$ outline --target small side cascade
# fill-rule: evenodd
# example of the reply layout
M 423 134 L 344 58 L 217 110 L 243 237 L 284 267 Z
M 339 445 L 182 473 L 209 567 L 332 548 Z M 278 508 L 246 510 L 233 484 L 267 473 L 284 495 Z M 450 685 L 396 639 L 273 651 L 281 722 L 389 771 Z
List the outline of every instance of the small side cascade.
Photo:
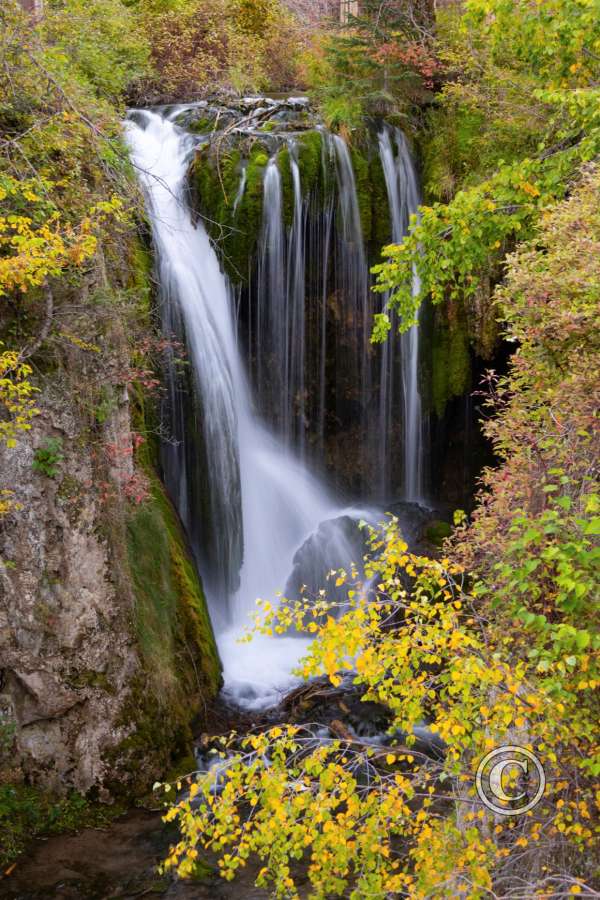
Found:
M 384 490 L 389 477 L 390 453 L 390 423 L 398 397 L 402 398 L 404 478 L 403 492 L 405 501 L 418 502 L 423 499 L 424 487 L 423 478 L 424 428 L 419 380 L 419 328 L 417 324 L 398 337 L 396 316 L 392 313 L 392 329 L 382 351 L 379 384 L 379 419 L 378 432 L 381 479 L 380 490 Z M 405 136 L 399 129 L 392 129 L 386 126 L 379 134 L 379 150 L 387 188 L 392 226 L 392 242 L 400 243 L 409 230 L 410 216 L 417 212 L 419 201 L 418 179 Z M 418 275 L 414 272 L 413 291 L 418 294 Z
M 288 277 L 287 293 L 290 312 L 290 326 L 288 336 L 290 344 L 289 356 L 290 362 L 289 383 L 287 393 L 289 400 L 287 429 L 284 436 L 288 442 L 292 442 L 292 432 L 295 432 L 296 445 L 303 456 L 305 431 L 305 360 L 306 356 L 305 341 L 306 336 L 305 321 L 305 220 L 300 169 L 298 162 L 296 146 L 293 142 L 290 146 L 290 164 L 293 188 L 293 219 L 289 236 L 287 273 Z
M 256 293 L 255 337 L 256 351 L 253 356 L 256 390 L 259 398 L 264 398 L 274 412 L 275 425 L 282 434 L 288 433 L 289 352 L 286 270 L 286 241 L 283 218 L 283 203 L 282 180 L 276 158 L 272 156 L 267 166 L 264 178 L 263 221 L 259 252 Z
M 338 134 L 331 137 L 334 152 L 338 202 L 337 223 L 335 295 L 341 299 L 341 309 L 338 316 L 339 334 L 336 338 L 339 369 L 344 380 L 337 390 L 337 414 L 344 416 L 343 407 L 350 402 L 357 409 L 355 417 L 359 422 L 363 434 L 361 468 L 365 474 L 368 470 L 369 435 L 372 423 L 371 403 L 372 377 L 369 339 L 371 332 L 375 298 L 371 291 L 369 265 L 362 226 L 356 180 L 351 157 L 347 144 Z

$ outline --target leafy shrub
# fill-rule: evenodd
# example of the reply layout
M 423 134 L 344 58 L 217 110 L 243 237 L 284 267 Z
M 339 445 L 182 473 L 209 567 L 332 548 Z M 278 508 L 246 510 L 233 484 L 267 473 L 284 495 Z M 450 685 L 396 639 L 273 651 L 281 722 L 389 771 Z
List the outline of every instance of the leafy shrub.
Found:
M 58 473 L 58 464 L 65 458 L 61 452 L 62 448 L 62 440 L 59 438 L 51 438 L 44 445 L 35 451 L 32 467 L 35 471 L 50 478 L 55 478 Z
M 150 52 L 146 36 L 137 24 L 135 14 L 120 0 L 50 0 L 40 25 L 43 38 L 52 49 L 51 54 L 58 59 L 62 54 L 68 59 L 72 70 L 102 96 L 120 104 L 123 94 L 128 86 L 148 71 Z
M 150 42 L 154 74 L 137 86 L 140 97 L 180 100 L 195 98 L 207 92 L 229 87 L 240 93 L 269 88 L 273 90 L 295 83 L 295 64 L 300 38 L 298 24 L 278 0 L 262 0 L 258 3 L 249 3 L 244 0 L 193 0 L 157 11 L 154 6 L 142 1 L 138 7 L 140 20 Z

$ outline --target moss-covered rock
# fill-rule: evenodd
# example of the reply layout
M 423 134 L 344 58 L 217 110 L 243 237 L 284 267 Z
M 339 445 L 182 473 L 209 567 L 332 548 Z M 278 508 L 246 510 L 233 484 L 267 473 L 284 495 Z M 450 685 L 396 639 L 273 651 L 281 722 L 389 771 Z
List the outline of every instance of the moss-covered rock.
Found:
M 300 136 L 297 140 L 299 166 L 304 195 L 314 191 L 319 187 L 322 179 L 322 167 L 323 152 L 322 133 L 317 130 L 311 130 Z
M 128 793 L 139 793 L 148 790 L 146 775 L 148 757 L 152 755 L 154 771 L 163 775 L 176 759 L 189 757 L 192 739 L 192 723 L 205 709 L 222 685 L 221 666 L 203 588 L 178 516 L 157 473 L 158 440 L 149 438 L 137 449 L 136 462 L 147 480 L 148 496 L 141 504 L 131 509 L 126 525 L 127 550 L 126 563 L 134 604 L 132 619 L 133 634 L 139 649 L 141 669 L 132 680 L 129 697 L 121 712 L 119 724 L 127 729 L 128 735 L 118 746 L 107 751 L 106 758 L 114 772 L 127 773 Z M 150 436 L 155 432 L 156 407 L 139 388 L 133 391 L 133 419 L 138 430 Z M 121 794 L 120 779 L 116 779 L 108 787 L 116 797 Z
M 369 167 L 370 196 L 371 208 L 371 242 L 374 253 L 374 258 L 378 259 L 381 249 L 391 241 L 392 235 L 392 227 L 387 189 L 384 172 L 379 154 L 373 153 L 370 160 Z
M 368 245 L 371 241 L 372 233 L 372 197 L 369 160 L 366 154 L 355 145 L 350 147 L 350 153 L 354 174 L 364 242 Z
M 220 685 L 220 665 L 202 586 L 192 564 L 190 554 L 176 514 L 157 477 L 150 472 L 150 497 L 133 512 L 128 523 L 128 549 L 130 566 L 136 597 L 135 624 L 143 658 L 158 695 L 168 700 L 173 691 L 178 694 L 182 675 L 193 694 L 203 694 L 206 698 L 214 696 Z
M 164 774 L 176 758 L 189 756 L 192 739 L 191 724 L 216 694 L 221 686 L 221 668 L 202 586 L 191 559 L 191 555 L 176 513 L 157 475 L 151 470 L 146 470 L 150 486 L 150 497 L 131 513 L 127 526 L 127 553 L 135 603 L 133 614 L 133 632 L 140 651 L 141 669 L 132 681 L 129 698 L 122 710 L 118 725 L 127 727 L 129 734 L 118 746 L 107 752 L 107 760 L 115 771 L 128 774 L 128 792 L 135 794 L 149 789 L 144 776 L 137 778 L 136 771 L 145 772 L 147 757 L 152 755 L 155 771 Z M 114 795 L 120 796 L 120 783 L 116 781 L 108 786 Z
M 471 357 L 466 319 L 464 311 L 457 303 L 436 307 L 431 338 L 431 401 L 433 409 L 439 418 L 443 415 L 446 405 L 451 398 L 464 394 L 470 386 L 471 370 Z
M 248 280 L 250 267 L 261 230 L 263 203 L 263 175 L 269 159 L 268 147 L 259 142 L 254 142 L 245 160 L 239 147 L 234 147 L 221 156 L 207 144 L 197 153 L 191 172 L 192 187 L 197 210 L 204 218 L 209 234 L 217 247 L 224 269 L 233 283 L 244 283 Z M 235 201 L 239 190 L 243 166 L 246 170 L 246 180 L 244 192 L 236 207 Z
M 441 520 L 433 520 L 427 527 L 424 534 L 426 540 L 434 546 L 437 547 L 441 547 L 444 540 L 450 536 L 452 532 L 452 527 L 448 522 Z

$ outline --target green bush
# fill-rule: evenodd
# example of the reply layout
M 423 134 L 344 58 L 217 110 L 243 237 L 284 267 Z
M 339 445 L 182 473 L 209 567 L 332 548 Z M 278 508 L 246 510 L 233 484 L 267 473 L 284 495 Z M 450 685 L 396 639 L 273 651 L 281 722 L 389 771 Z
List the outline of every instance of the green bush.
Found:
M 62 451 L 62 440 L 59 438 L 53 438 L 46 441 L 44 445 L 35 451 L 34 458 L 32 465 L 33 470 L 50 478 L 55 478 L 58 473 L 58 465 L 64 458 Z

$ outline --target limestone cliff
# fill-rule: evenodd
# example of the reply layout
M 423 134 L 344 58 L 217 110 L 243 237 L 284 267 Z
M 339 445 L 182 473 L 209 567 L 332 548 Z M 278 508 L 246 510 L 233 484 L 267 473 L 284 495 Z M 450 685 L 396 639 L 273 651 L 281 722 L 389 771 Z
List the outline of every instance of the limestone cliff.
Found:
M 1 450 L 0 483 L 11 508 L 0 520 L 0 724 L 4 779 L 22 780 L 59 793 L 71 788 L 103 799 L 142 791 L 167 768 L 172 758 L 189 750 L 191 723 L 219 688 L 220 668 L 202 588 L 191 561 L 182 529 L 161 485 L 151 452 L 152 438 L 141 407 L 153 408 L 136 378 L 128 324 L 133 318 L 138 341 L 149 340 L 153 332 L 144 273 L 133 283 L 120 292 L 105 280 L 101 290 L 97 279 L 72 296 L 59 298 L 49 339 L 35 359 L 39 414 L 16 448 Z

